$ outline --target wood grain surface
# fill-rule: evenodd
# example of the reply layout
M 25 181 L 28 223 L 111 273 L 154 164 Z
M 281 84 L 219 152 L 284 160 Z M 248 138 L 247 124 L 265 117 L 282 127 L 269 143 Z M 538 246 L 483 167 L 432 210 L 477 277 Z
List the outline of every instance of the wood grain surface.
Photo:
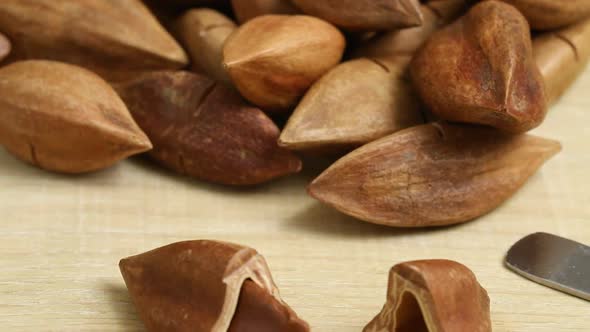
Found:
M 388 269 L 395 263 L 412 259 L 441 258 L 458 260 L 473 270 L 491 297 L 493 328 L 499 332 L 548 331 L 590 331 L 590 303 L 532 283 L 508 271 L 503 265 L 504 254 L 513 242 L 532 232 L 545 231 L 590 244 L 590 69 L 551 112 L 543 126 L 534 133 L 559 140 L 564 144 L 564 151 L 546 164 L 516 196 L 490 215 L 460 226 L 425 230 L 390 229 L 359 222 L 321 205 L 306 195 L 304 187 L 319 171 L 318 167 L 309 167 L 302 174 L 253 189 L 236 190 L 189 180 L 158 169 L 140 158 L 126 161 L 109 170 L 85 176 L 60 176 L 24 165 L 4 152 L 0 152 L 0 330 L 5 331 L 143 331 L 117 267 L 118 259 L 180 240 L 195 239 L 221 239 L 255 247 L 267 258 L 285 300 L 318 331 L 359 332 L 384 304 Z

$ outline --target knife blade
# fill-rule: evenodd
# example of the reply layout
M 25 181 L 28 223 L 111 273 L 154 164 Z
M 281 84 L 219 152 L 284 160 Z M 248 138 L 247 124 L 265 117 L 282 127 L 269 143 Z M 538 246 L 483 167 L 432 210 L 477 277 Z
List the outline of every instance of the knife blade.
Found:
M 515 243 L 509 250 L 505 260 L 506 266 L 513 271 L 535 282 L 586 300 L 590 302 L 590 247 L 574 241 L 547 233 L 536 233 L 527 236 Z

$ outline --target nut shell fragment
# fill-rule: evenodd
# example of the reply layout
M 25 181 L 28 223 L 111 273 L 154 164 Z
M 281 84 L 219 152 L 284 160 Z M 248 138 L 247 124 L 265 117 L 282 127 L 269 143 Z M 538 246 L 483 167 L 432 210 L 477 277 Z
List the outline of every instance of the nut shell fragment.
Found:
M 424 102 L 434 114 L 445 120 L 488 125 L 511 133 L 522 133 L 534 128 L 541 124 L 547 112 L 543 80 L 533 57 L 529 27 L 525 19 L 514 7 L 498 1 L 485 1 L 473 7 L 468 14 L 451 25 L 435 33 L 417 53 L 411 65 L 411 73 L 414 84 Z
M 387 294 L 387 301 L 382 311 L 364 328 L 363 332 L 456 332 L 460 331 L 481 332 L 491 332 L 490 306 L 488 294 L 478 282 L 473 272 L 463 265 L 454 261 L 444 260 L 423 260 L 402 263 L 395 266 L 390 270 Z
M 162 165 L 179 173 L 212 182 L 231 185 L 253 185 L 298 172 L 301 168 L 301 160 L 291 152 L 278 146 L 279 129 L 262 111 L 245 103 L 236 92 L 201 75 L 180 72 L 157 72 L 146 74 L 134 80 L 115 86 L 139 125 L 151 139 L 155 148 L 149 155 Z
M 406 227 L 442 226 L 469 221 L 490 212 L 512 196 L 543 163 L 562 149 L 558 142 L 529 135 L 504 135 L 490 128 L 471 126 L 434 123 L 406 129 L 361 147 L 339 160 L 311 183 L 308 190 L 312 196 L 344 213 L 365 221 L 389 226 Z
M 264 258 L 253 249 L 230 243 L 201 240 L 175 243 L 135 256 L 122 259 L 118 264 L 132 299 L 147 330 L 151 332 L 168 331 L 207 332 L 269 331 L 268 327 L 290 327 L 283 331 L 308 331 L 307 324 L 298 318 L 294 312 L 282 301 Z M 265 320 L 260 322 L 254 318 L 264 312 Z M 279 321 L 268 321 L 273 318 Z
M 151 148 L 151 143 L 133 120 L 126 107 L 114 90 L 103 80 L 94 73 L 76 66 L 57 62 L 41 60 L 30 60 L 14 63 L 0 68 L 0 143 L 10 152 L 20 159 L 41 168 L 64 173 L 83 173 L 105 168 L 128 156 L 146 151 Z
M 546 30 L 561 28 L 573 24 L 590 17 L 590 1 L 586 0 L 501 0 L 507 3 L 514 5 L 527 19 L 533 29 Z

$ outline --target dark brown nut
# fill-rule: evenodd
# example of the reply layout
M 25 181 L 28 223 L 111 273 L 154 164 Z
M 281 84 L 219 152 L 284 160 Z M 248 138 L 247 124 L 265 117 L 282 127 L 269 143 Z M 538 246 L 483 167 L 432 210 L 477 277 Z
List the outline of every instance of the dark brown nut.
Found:
M 293 3 L 306 14 L 319 17 L 339 27 L 349 30 L 389 30 L 399 28 L 417 26 L 422 25 L 422 16 L 419 8 L 420 4 L 418 0 L 324 0 L 320 1 L 316 0 L 292 0 Z
M 472 220 L 493 210 L 513 195 L 545 162 L 562 149 L 558 142 L 528 135 L 514 136 L 500 133 L 490 128 L 474 126 L 434 123 L 406 129 L 361 147 L 339 160 L 312 182 L 308 189 L 310 195 L 346 214 L 368 222 L 397 227 L 417 227 L 450 225 Z
M 533 50 L 536 62 L 545 81 L 547 100 L 549 104 L 553 104 L 560 98 L 576 79 L 584 70 L 590 58 L 590 18 L 577 24 L 555 31 L 544 33 L 535 38 L 533 42 Z
M 338 29 L 328 23 L 316 18 L 308 16 L 267 15 L 255 18 L 242 25 L 226 42 L 224 49 L 224 64 L 237 88 L 244 97 L 267 112 L 284 112 L 290 109 L 313 83 L 329 70 L 340 62 L 345 46 L 345 39 Z
M 501 0 L 517 7 L 525 16 L 533 29 L 546 30 L 561 28 L 575 23 L 590 17 L 590 1 L 586 0 Z
M 409 82 L 404 78 L 410 57 L 400 57 L 386 61 L 359 59 L 345 62 L 335 67 L 314 84 L 301 101 L 290 118 L 279 139 L 279 144 L 287 149 L 317 152 L 338 152 L 357 147 L 402 129 L 423 123 L 423 117 L 419 109 L 419 104 Z
M 139 255 L 123 259 L 119 263 L 120 269 L 132 299 L 147 330 L 153 332 L 185 331 L 190 332 L 241 332 L 250 331 L 269 332 L 274 331 L 297 332 L 306 332 L 310 329 L 280 297 L 265 259 L 253 249 L 230 243 L 201 240 L 174 243 Z
M 290 0 L 232 0 L 231 3 L 238 22 L 243 23 L 255 17 L 273 14 L 285 15 L 290 14 L 298 14 L 301 12 L 296 8 L 294 7 Z
M 72 65 L 49 61 L 36 60 L 19 62 L 0 68 L 0 143 L 11 153 L 23 161 L 44 169 L 67 173 L 80 173 L 93 171 L 105 168 L 131 155 L 143 152 L 152 148 L 148 139 L 135 123 L 124 104 L 110 86 L 94 73 Z
M 231 33 L 235 31 L 237 27 L 235 23 L 227 17 L 219 12 L 212 9 L 202 8 L 204 9 L 193 9 L 188 11 L 174 23 L 174 29 L 175 33 L 190 55 L 194 71 L 206 74 L 209 77 L 222 82 L 230 83 L 231 80 L 223 65 L 223 45 Z
M 363 332 L 383 332 L 387 331 L 406 332 L 492 332 L 490 313 L 490 301 L 486 290 L 480 285 L 472 271 L 460 263 L 447 260 L 422 260 L 402 263 L 395 266 L 390 270 L 387 292 L 387 301 L 382 311 L 364 328 Z
M 292 153 L 278 146 L 279 128 L 260 110 L 246 104 L 236 92 L 203 76 L 187 72 L 157 72 L 144 75 L 135 80 L 116 86 L 119 93 L 128 106 L 139 125 L 153 141 L 154 149 L 149 155 L 162 165 L 179 173 L 200 179 L 227 185 L 253 185 L 298 172 L 301 168 L 301 161 Z
M 455 19 L 467 6 L 467 0 L 440 0 L 438 1 L 431 1 L 421 5 L 420 9 L 423 17 L 423 22 L 421 26 L 409 28 L 394 30 L 378 35 L 359 45 L 354 53 L 354 57 L 385 58 L 402 55 L 412 56 L 419 47 L 435 32 Z
M 0 5 L 0 30 L 11 39 L 13 49 L 8 61 L 30 59 L 42 59 L 55 60 L 75 64 L 91 70 L 110 80 L 118 80 L 146 70 L 172 69 L 183 67 L 187 64 L 187 57 L 183 50 L 158 22 L 140 0 L 115 1 L 93 0 L 78 1 L 74 0 L 38 0 L 34 1 L 12 0 L 1 0 Z
M 0 33 L 0 62 L 1 62 L 10 54 L 11 50 L 11 44 L 9 40 L 4 35 Z
M 533 56 L 529 27 L 525 19 L 514 7 L 498 1 L 485 1 L 473 7 L 466 16 L 449 26 L 435 33 L 432 37 L 417 53 L 411 65 L 412 78 L 419 95 L 434 114 L 445 120 L 488 125 L 511 133 L 522 133 L 534 128 L 541 124 L 547 112 L 543 80 Z

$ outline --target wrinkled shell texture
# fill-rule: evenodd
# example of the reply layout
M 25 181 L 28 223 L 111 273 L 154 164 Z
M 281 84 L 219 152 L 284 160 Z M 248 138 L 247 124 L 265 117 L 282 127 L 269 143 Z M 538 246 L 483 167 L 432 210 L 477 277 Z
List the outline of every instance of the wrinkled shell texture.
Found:
M 179 331 L 194 332 L 233 332 L 256 331 L 266 332 L 275 331 L 308 331 L 307 326 L 280 298 L 264 259 L 253 249 L 234 244 L 215 241 L 200 240 L 174 243 L 142 254 L 122 259 L 119 266 L 132 299 L 147 330 L 151 332 Z M 268 318 L 262 321 L 255 319 L 262 316 Z
M 112 88 L 98 76 L 91 72 L 75 66 L 51 61 L 22 61 L 0 68 L 0 143 L 10 152 L 22 160 L 39 167 L 50 170 L 69 173 L 79 173 L 97 170 L 107 167 L 128 156 L 151 149 L 151 143 L 134 122 L 126 107 Z
M 513 195 L 545 161 L 560 151 L 561 145 L 557 142 L 527 135 L 516 136 L 502 135 L 492 129 L 474 126 L 452 125 L 435 123 L 410 128 L 363 146 L 338 161 L 313 181 L 308 189 L 312 196 L 344 213 L 365 221 L 391 226 L 409 227 L 440 226 L 469 221 L 491 211 Z
M 113 80 L 120 79 L 142 70 L 173 69 L 182 67 L 187 64 L 186 54 L 139 0 L 122 0 L 114 1 L 92 0 L 77 1 L 63 0 L 1 0 L 0 5 L 0 31 L 6 34 L 13 43 L 13 50 L 9 60 L 36 59 L 46 59 L 67 62 L 85 67 L 100 74 L 104 77 Z
M 577 24 L 558 30 L 542 34 L 534 39 L 533 48 L 536 62 L 545 80 L 547 100 L 549 104 L 556 102 L 565 92 L 583 71 L 589 61 L 590 55 L 590 18 Z
M 312 86 L 293 113 L 281 135 L 279 143 L 291 149 L 302 150 L 337 150 L 341 148 L 354 148 L 397 131 L 423 122 L 423 118 L 416 98 L 408 82 L 403 77 L 408 59 L 402 59 L 387 63 L 366 59 L 360 59 L 342 63 L 325 75 Z
M 525 16 L 533 29 L 547 30 L 554 29 L 566 26 L 590 17 L 590 1 L 586 0 L 501 0 L 507 3 L 511 4 L 518 8 Z
M 486 291 L 478 282 L 473 272 L 463 265 L 454 261 L 444 260 L 423 260 L 402 263 L 395 266 L 390 271 L 387 295 L 387 301 L 381 313 L 370 323 L 365 328 L 362 332 L 454 332 L 459 331 L 482 332 L 491 332 L 490 302 Z
M 422 23 L 422 17 L 419 9 L 420 5 L 418 0 L 324 0 L 320 1 L 316 0 L 292 0 L 295 5 L 307 14 L 319 17 L 340 27 L 351 30 L 388 30 L 399 28 L 417 26 Z
M 266 111 L 284 111 L 294 105 L 310 86 L 314 82 L 330 69 L 340 62 L 345 46 L 344 36 L 332 25 L 313 17 L 298 15 L 293 16 L 275 15 L 267 15 L 248 21 L 229 37 L 224 48 L 224 63 L 237 88 L 245 98 Z
M 264 15 L 277 14 L 295 14 L 300 13 L 289 0 L 231 0 L 232 7 L 238 21 L 238 22 L 243 23 L 255 17 Z
M 208 76 L 219 81 L 230 83 L 231 80 L 223 65 L 223 46 L 226 40 L 229 36 L 237 27 L 233 21 L 221 13 L 214 10 L 205 8 L 206 9 L 195 9 L 187 11 L 175 24 L 174 29 L 179 39 L 189 52 L 194 71 L 205 73 Z
M 524 17 L 512 6 L 496 1 L 485 1 L 473 7 L 466 16 L 435 34 L 416 55 L 411 66 L 412 80 L 423 100 L 433 113 L 443 119 L 454 121 L 489 125 L 512 133 L 521 133 L 537 127 L 544 119 L 547 112 L 543 79 L 533 58 L 529 27 Z
M 149 153 L 151 157 L 165 166 L 179 173 L 221 184 L 240 185 L 256 184 L 299 171 L 301 167 L 301 161 L 292 153 L 278 146 L 279 128 L 260 110 L 248 105 L 233 91 L 202 76 L 186 72 L 158 72 L 145 75 L 138 79 L 118 86 L 117 89 L 138 123 L 154 143 L 154 150 Z

